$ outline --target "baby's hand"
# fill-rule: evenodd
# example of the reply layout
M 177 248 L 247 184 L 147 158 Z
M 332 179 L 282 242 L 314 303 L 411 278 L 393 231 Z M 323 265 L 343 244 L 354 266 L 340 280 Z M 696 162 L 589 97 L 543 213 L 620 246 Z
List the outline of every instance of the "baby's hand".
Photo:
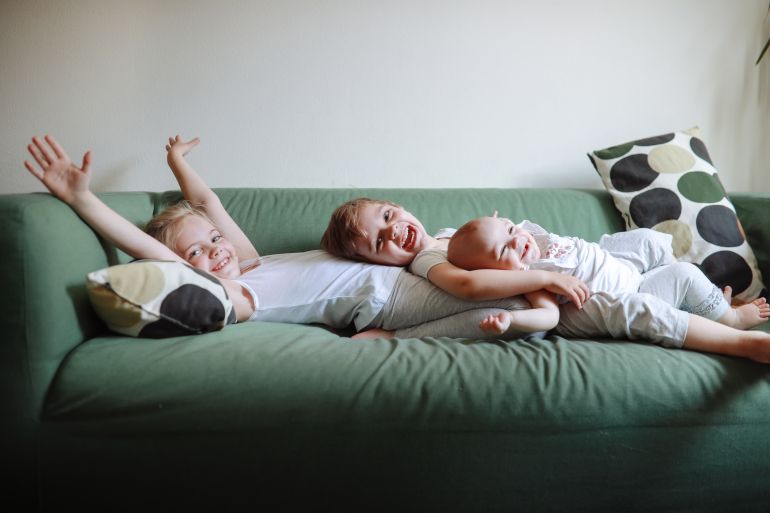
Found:
M 64 150 L 52 136 L 44 136 L 45 143 L 37 137 L 32 137 L 32 143 L 27 146 L 29 152 L 41 169 L 37 169 L 31 162 L 24 161 L 25 168 L 34 176 L 40 180 L 53 195 L 68 204 L 72 205 L 80 194 L 89 191 L 91 151 L 84 153 L 82 167 L 77 167 L 71 160 Z
M 553 275 L 551 284 L 545 287 L 546 290 L 555 294 L 564 296 L 575 305 L 578 309 L 582 309 L 583 304 L 590 296 L 590 291 L 583 281 L 573 276 L 556 273 L 552 273 Z
M 169 137 L 169 143 L 165 146 L 169 159 L 184 156 L 201 141 L 198 137 L 186 142 L 184 142 L 178 134 L 174 137 Z
M 496 315 L 489 315 L 480 322 L 479 326 L 484 332 L 499 335 L 505 333 L 509 328 L 511 324 L 511 316 L 509 312 L 502 312 Z

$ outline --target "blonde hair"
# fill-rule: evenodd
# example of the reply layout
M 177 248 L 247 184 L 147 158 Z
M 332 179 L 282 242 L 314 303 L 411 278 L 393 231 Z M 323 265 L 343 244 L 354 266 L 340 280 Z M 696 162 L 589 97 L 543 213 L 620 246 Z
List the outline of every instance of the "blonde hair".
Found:
M 365 197 L 361 197 L 346 202 L 335 209 L 331 216 L 330 220 L 321 240 L 321 248 L 335 256 L 356 260 L 361 260 L 360 256 L 355 250 L 354 238 L 367 235 L 360 226 L 358 217 L 362 207 L 373 204 L 380 205 L 388 205 L 399 208 L 400 206 L 392 202 L 384 200 L 377 200 Z
M 174 251 L 177 238 L 179 234 L 179 225 L 181 221 L 189 216 L 197 216 L 205 220 L 213 226 L 216 226 L 203 209 L 192 204 L 188 200 L 183 200 L 176 204 L 169 206 L 151 219 L 145 226 L 145 230 L 148 234 L 162 243 Z

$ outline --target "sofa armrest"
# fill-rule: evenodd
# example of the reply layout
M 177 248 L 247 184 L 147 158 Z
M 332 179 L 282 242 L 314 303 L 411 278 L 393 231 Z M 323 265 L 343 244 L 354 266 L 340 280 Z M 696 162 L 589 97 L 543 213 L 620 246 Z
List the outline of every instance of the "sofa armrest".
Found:
M 2 478 L 11 482 L 8 489 L 23 496 L 35 481 L 35 458 L 39 421 L 45 394 L 59 365 L 69 351 L 97 329 L 96 323 L 89 319 L 82 281 L 86 267 L 102 265 L 106 260 L 96 237 L 68 207 L 48 194 L 0 195 L 0 238 L 3 242 L 3 265 L 0 271 L 0 316 L 3 334 L 0 344 L 0 415 L 3 431 L 4 456 L 7 467 L 13 469 L 13 473 Z
M 0 195 L 0 238 L 3 247 L 2 266 L 0 270 L 0 322 L 3 332 L 0 343 L 0 424 L 2 431 L 4 467 L 10 470 L 8 476 L 0 476 L 11 491 L 21 496 L 35 496 L 29 489 L 37 479 L 35 474 L 38 432 L 44 401 L 50 385 L 62 362 L 73 348 L 106 329 L 91 308 L 85 289 L 85 277 L 88 272 L 129 259 L 126 255 L 107 245 L 67 206 L 48 194 Z M 152 215 L 153 196 L 145 193 L 124 193 L 117 195 L 103 195 L 103 199 L 122 214 L 136 222 L 144 221 Z
M 0 311 L 4 335 L 0 348 L 0 373 L 4 393 L 12 395 L 4 400 L 3 405 L 14 404 L 13 415 L 33 420 L 38 418 L 47 389 L 63 359 L 75 346 L 105 330 L 105 326 L 92 309 L 86 293 L 85 278 L 87 273 L 107 266 L 129 261 L 130 257 L 102 240 L 66 205 L 48 194 L 34 194 L 0 195 L 0 234 L 4 248 L 3 267 L 0 271 Z M 109 193 L 100 195 L 107 204 L 132 222 L 140 224 L 151 218 L 156 195 L 145 193 Z

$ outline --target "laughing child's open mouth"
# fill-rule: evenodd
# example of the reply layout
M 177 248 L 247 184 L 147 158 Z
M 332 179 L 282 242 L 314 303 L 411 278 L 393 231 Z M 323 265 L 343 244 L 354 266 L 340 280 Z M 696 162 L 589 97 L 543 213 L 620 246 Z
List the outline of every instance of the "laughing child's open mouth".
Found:
M 411 225 L 407 225 L 405 229 L 406 233 L 402 240 L 402 244 L 401 245 L 402 249 L 409 250 L 413 249 L 416 241 L 417 234 L 415 229 Z

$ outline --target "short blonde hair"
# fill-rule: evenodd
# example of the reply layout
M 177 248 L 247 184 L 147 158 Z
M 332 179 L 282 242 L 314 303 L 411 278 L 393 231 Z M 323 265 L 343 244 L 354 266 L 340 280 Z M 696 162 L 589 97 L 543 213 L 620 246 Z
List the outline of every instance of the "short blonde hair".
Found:
M 197 216 L 205 220 L 213 226 L 216 226 L 210 218 L 202 208 L 191 204 L 188 200 L 183 200 L 176 204 L 169 206 L 151 219 L 145 226 L 145 230 L 148 234 L 162 243 L 174 251 L 177 238 L 179 234 L 179 225 L 181 221 L 189 216 Z
M 356 260 L 362 259 L 355 249 L 354 238 L 367 235 L 360 226 L 359 214 L 362 207 L 373 204 L 380 205 L 388 205 L 400 208 L 398 204 L 385 200 L 377 200 L 365 197 L 361 197 L 346 202 L 335 209 L 331 216 L 330 220 L 321 240 L 321 248 L 335 256 Z

